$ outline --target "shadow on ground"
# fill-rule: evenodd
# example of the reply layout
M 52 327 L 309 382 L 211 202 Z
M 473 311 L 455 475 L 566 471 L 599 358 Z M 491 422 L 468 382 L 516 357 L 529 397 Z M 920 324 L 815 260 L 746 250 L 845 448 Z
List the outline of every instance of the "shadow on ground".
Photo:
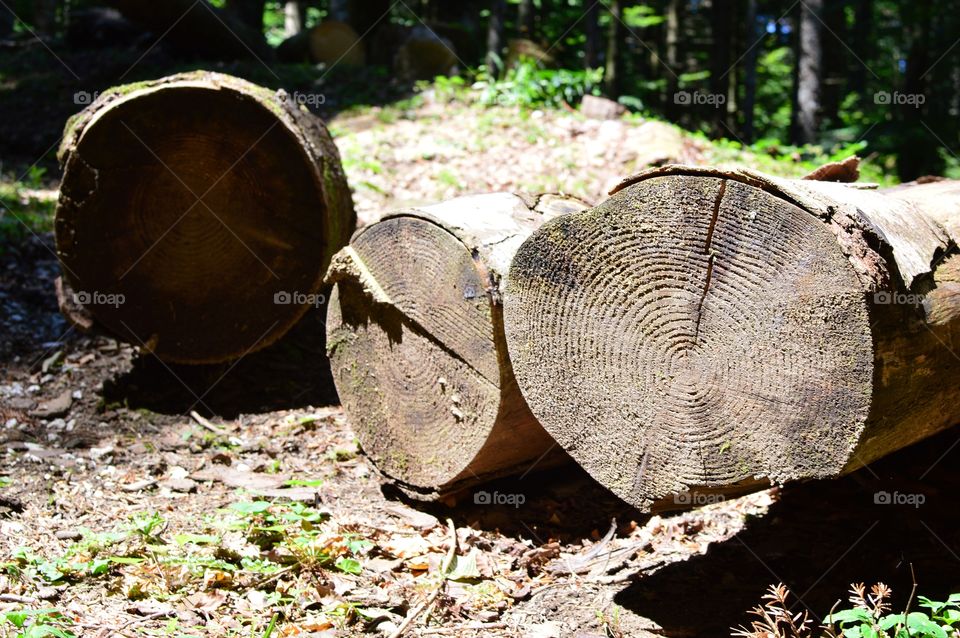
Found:
M 730 635 L 729 627 L 749 622 L 746 611 L 757 604 L 768 585 L 784 582 L 798 598 L 793 611 L 808 610 L 815 619 L 826 615 L 838 600 L 846 601 L 850 583 L 882 581 L 894 588 L 894 610 L 902 610 L 912 587 L 911 566 L 916 574 L 918 593 L 935 599 L 960 590 L 960 536 L 958 500 L 960 477 L 955 470 L 958 432 L 953 430 L 887 458 L 844 479 L 787 487 L 766 516 L 750 521 L 745 531 L 728 541 L 711 547 L 706 554 L 670 565 L 619 592 L 614 602 L 663 626 L 665 635 L 673 637 Z M 922 505 L 895 505 L 877 501 L 908 499 L 919 495 Z
M 325 350 L 325 308 L 313 309 L 283 338 L 268 348 L 248 355 L 237 361 L 214 365 L 182 365 L 165 363 L 151 355 L 141 355 L 135 359 L 131 368 L 104 382 L 103 399 L 108 404 L 117 403 L 133 409 L 144 409 L 163 414 L 183 414 L 193 410 L 203 415 L 232 419 L 241 414 L 319 406 L 338 405 L 338 400 Z
M 645 521 L 648 516 L 621 500 L 590 477 L 588 473 L 572 461 L 564 465 L 540 471 L 535 468 L 526 474 L 497 480 L 457 494 L 455 499 L 439 503 L 423 502 L 405 497 L 399 489 L 389 485 L 384 486 L 384 493 L 389 497 L 404 501 L 412 507 L 428 512 L 442 520 L 450 517 L 459 527 L 468 526 L 478 529 L 497 530 L 507 535 L 531 539 L 540 545 L 556 539 L 562 542 L 575 542 L 585 539 L 598 538 L 607 532 L 614 519 L 620 527 L 632 521 Z M 498 505 L 484 503 L 484 497 L 497 494 L 509 498 L 515 505 L 506 504 Z

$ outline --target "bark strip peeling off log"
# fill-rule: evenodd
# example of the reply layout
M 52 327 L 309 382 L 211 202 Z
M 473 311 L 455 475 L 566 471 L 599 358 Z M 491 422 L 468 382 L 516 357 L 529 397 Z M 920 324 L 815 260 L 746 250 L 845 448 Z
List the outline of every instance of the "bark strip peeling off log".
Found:
M 506 192 L 457 198 L 441 204 L 390 214 L 356 233 L 349 246 L 335 256 L 327 280 L 335 285 L 328 310 L 327 345 L 338 393 L 363 447 L 384 475 L 413 497 L 438 498 L 493 477 L 554 464 L 558 458 L 567 458 L 531 416 L 513 378 L 502 330 L 501 292 L 513 253 L 537 226 L 559 214 L 586 209 L 580 201 L 553 195 L 523 197 Z
M 323 123 L 294 104 L 287 96 L 223 74 L 196 72 L 108 90 L 68 123 L 59 154 L 64 173 L 55 224 L 57 250 L 66 282 L 101 326 L 163 359 L 181 363 L 213 363 L 233 359 L 268 345 L 284 334 L 313 305 L 319 303 L 323 276 L 333 254 L 347 243 L 357 221 L 337 150 Z
M 512 264 L 504 304 L 505 330 L 516 379 L 533 413 L 552 436 L 600 482 L 640 509 L 688 503 L 691 492 L 750 490 L 766 484 L 841 475 L 955 424 L 960 416 L 960 335 L 956 319 L 960 305 L 960 256 L 956 255 L 960 226 L 960 182 L 910 186 L 887 191 L 836 183 L 780 179 L 752 172 L 668 165 L 625 180 L 601 206 L 547 222 L 522 245 Z

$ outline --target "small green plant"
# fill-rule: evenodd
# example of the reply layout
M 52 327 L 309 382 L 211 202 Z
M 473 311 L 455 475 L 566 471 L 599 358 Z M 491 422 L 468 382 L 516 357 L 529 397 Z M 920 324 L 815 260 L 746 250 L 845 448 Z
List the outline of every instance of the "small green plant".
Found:
M 75 633 L 66 628 L 73 624 L 70 619 L 65 617 L 57 609 L 38 609 L 34 610 L 20 610 L 3 613 L 4 620 L 15 627 L 17 631 L 13 638 L 77 638 Z
M 480 102 L 486 105 L 518 106 L 527 108 L 544 107 L 558 108 L 565 104 L 576 105 L 585 95 L 597 93 L 603 77 L 603 69 L 578 70 L 541 68 L 535 61 L 524 58 L 515 66 L 508 69 L 502 79 L 496 79 L 482 70 L 472 88 L 479 91 Z
M 824 620 L 829 626 L 830 635 L 851 638 L 954 638 L 960 634 L 960 594 L 953 594 L 943 603 L 924 597 L 918 597 L 919 605 L 927 610 L 891 614 L 889 601 L 891 590 L 881 582 L 872 587 L 868 594 L 863 584 L 853 584 L 850 594 L 852 608 L 832 613 Z M 835 633 L 838 625 L 841 633 Z
M 132 530 L 145 539 L 152 539 L 159 535 L 165 526 L 165 522 L 162 516 L 157 512 L 143 512 L 132 515 L 131 520 Z
M 763 603 L 749 612 L 756 618 L 747 628 L 742 626 L 733 630 L 732 636 L 743 638 L 848 638 L 960 638 L 960 594 L 952 594 L 943 603 L 921 596 L 917 598 L 919 606 L 927 611 L 909 611 L 910 602 L 904 612 L 891 614 L 891 589 L 883 583 L 877 583 L 868 590 L 864 584 L 852 584 L 849 598 L 850 608 L 832 611 L 825 617 L 823 626 L 815 627 L 807 612 L 792 613 L 788 590 L 783 584 L 772 586 L 763 598 Z

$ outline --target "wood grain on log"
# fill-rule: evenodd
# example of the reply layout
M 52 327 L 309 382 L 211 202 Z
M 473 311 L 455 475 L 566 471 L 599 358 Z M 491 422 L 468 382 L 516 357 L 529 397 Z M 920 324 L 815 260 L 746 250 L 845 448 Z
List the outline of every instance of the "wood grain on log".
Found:
M 955 182 L 913 186 L 885 192 L 845 184 L 779 179 L 752 172 L 668 165 L 626 180 L 598 207 L 550 221 L 533 234 L 516 253 L 505 298 L 505 329 L 516 378 L 535 416 L 566 450 L 598 480 L 630 503 L 645 509 L 693 491 L 723 491 L 843 474 L 956 423 L 960 398 L 958 341 L 957 222 L 960 218 L 960 189 Z
M 501 291 L 513 252 L 540 223 L 560 213 L 586 208 L 581 202 L 551 195 L 529 198 L 501 193 L 458 198 L 438 205 L 394 213 L 357 232 L 350 245 L 335 256 L 328 279 L 336 283 L 328 312 L 328 350 L 338 391 L 363 447 L 383 473 L 410 494 L 426 498 L 441 496 L 492 477 L 526 469 L 539 460 L 543 467 L 554 462 L 553 442 L 531 416 L 513 378 L 502 330 Z
M 59 155 L 64 171 L 55 225 L 57 249 L 67 283 L 86 300 L 83 305 L 103 327 L 134 344 L 144 346 L 163 359 L 184 363 L 209 363 L 229 360 L 268 345 L 284 334 L 316 301 L 330 257 L 345 244 L 357 223 L 337 150 L 322 122 L 297 107 L 284 93 L 271 91 L 229 76 L 200 72 L 111 89 L 68 123 Z

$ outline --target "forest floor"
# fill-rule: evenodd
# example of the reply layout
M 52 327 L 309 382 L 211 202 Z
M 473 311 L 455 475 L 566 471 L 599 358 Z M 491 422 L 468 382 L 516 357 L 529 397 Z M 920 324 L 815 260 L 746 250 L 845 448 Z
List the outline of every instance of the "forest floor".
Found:
M 58 272 L 49 227 L 54 190 L 7 183 L 0 192 L 3 203 L 28 224 L 7 226 L 0 245 L 0 453 L 0 635 L 16 635 L 15 623 L 35 623 L 79 636 L 291 636 L 396 635 L 410 615 L 406 636 L 719 636 L 743 622 L 768 585 L 784 581 L 799 595 L 797 606 L 822 617 L 853 581 L 885 580 L 906 596 L 913 565 L 925 594 L 959 591 L 955 499 L 960 478 L 948 470 L 955 437 L 949 433 L 842 480 L 767 491 L 677 514 L 643 515 L 614 498 L 576 467 L 532 473 L 484 488 L 524 497 L 518 507 L 475 504 L 471 495 L 441 505 L 410 502 L 384 486 L 359 447 L 333 392 L 324 362 L 322 316 L 311 315 L 280 343 L 234 364 L 202 367 L 167 366 L 106 335 L 80 335 L 66 325 L 57 310 L 52 283 Z M 563 111 L 523 111 L 439 100 L 431 92 L 398 105 L 353 111 L 331 120 L 362 223 L 389 209 L 470 193 L 497 190 L 562 191 L 595 203 L 621 178 L 653 163 L 755 163 L 660 122 L 632 118 L 600 121 Z M 926 494 L 923 510 L 874 504 L 878 489 Z M 806 168 L 780 164 L 787 174 L 802 175 Z

